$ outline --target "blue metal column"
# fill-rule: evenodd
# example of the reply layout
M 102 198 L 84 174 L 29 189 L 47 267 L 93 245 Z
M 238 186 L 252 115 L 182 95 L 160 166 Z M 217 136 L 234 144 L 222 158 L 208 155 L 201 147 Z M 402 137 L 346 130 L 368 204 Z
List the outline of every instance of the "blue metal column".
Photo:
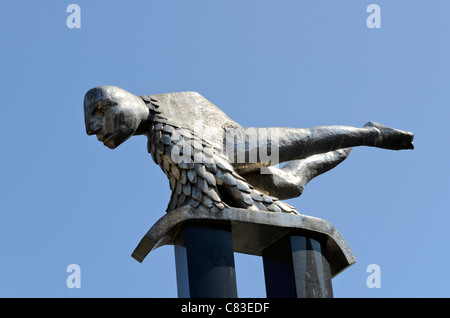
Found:
M 327 258 L 327 254 L 325 245 L 314 239 L 298 235 L 291 235 L 283 238 L 274 243 L 263 251 L 263 260 L 266 285 L 267 298 L 329 298 L 333 297 L 330 268 Z
M 230 228 L 212 226 L 211 224 L 186 224 L 183 226 L 184 238 L 184 246 L 175 246 L 175 253 L 178 295 L 179 298 L 237 298 L 237 291 L 233 247 L 232 237 Z

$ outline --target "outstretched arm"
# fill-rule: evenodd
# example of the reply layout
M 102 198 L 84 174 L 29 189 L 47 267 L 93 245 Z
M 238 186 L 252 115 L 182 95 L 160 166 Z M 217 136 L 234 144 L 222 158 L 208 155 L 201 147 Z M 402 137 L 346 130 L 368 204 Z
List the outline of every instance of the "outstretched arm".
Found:
M 242 174 L 253 172 L 262 167 L 285 162 L 307 158 L 314 155 L 326 153 L 340 149 L 361 146 L 367 146 L 395 150 L 414 149 L 412 141 L 414 136 L 412 133 L 386 127 L 369 121 L 363 128 L 358 128 L 346 126 L 321 126 L 303 129 L 293 128 L 238 128 L 236 134 L 242 140 L 246 140 L 245 144 L 237 142 L 232 143 L 226 142 L 226 152 L 237 171 Z M 263 153 L 272 153 L 264 158 Z

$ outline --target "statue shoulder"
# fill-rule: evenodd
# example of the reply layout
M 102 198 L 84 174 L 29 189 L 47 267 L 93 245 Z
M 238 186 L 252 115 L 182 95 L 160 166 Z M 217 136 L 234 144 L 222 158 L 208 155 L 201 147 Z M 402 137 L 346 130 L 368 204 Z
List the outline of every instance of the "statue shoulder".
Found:
M 177 99 L 196 98 L 204 98 L 201 94 L 195 91 L 186 91 L 182 92 L 174 92 L 158 94 L 149 95 L 152 97 L 156 99 Z
M 162 106 L 172 113 L 175 112 L 184 112 L 188 111 L 190 115 L 194 115 L 191 113 L 194 109 L 197 112 L 205 113 L 216 112 L 220 112 L 219 108 L 212 103 L 199 93 L 195 91 L 186 91 L 184 92 L 176 92 L 160 94 L 150 95 L 151 98 L 158 101 Z
M 240 125 L 235 122 L 229 117 L 219 108 L 199 93 L 194 91 L 186 91 L 184 92 L 177 92 L 161 94 L 150 95 L 151 99 L 155 100 L 159 106 L 159 111 L 171 121 L 176 123 L 180 126 L 190 128 L 198 126 L 201 121 L 203 126 L 208 127 L 208 129 L 215 129 L 216 137 L 221 138 L 221 134 L 224 127 L 240 127 Z

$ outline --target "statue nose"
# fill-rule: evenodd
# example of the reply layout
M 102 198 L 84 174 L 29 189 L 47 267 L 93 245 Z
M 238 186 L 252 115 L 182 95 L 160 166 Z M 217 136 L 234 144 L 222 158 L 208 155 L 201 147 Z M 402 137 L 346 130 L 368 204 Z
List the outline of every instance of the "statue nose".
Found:
M 86 131 L 87 135 L 93 135 L 97 134 L 99 130 L 101 130 L 103 123 L 104 122 L 102 117 L 96 116 L 89 114 L 85 114 L 85 123 Z
M 89 112 L 85 112 L 85 126 L 87 135 L 93 135 L 97 133 L 101 128 L 101 123 L 99 122 L 99 118 L 94 116 L 90 113 Z
M 87 135 L 92 135 L 96 134 L 101 127 L 97 124 L 92 122 L 93 121 L 88 120 L 86 123 L 86 131 Z
M 92 135 L 96 134 L 99 129 L 100 128 L 95 128 L 91 125 L 87 125 L 89 126 L 86 126 L 86 131 L 87 135 Z

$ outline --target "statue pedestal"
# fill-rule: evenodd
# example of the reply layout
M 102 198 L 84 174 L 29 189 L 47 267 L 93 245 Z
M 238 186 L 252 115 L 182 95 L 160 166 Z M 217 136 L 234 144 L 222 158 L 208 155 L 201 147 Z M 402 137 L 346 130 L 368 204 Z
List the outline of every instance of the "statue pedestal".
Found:
M 205 209 L 195 209 L 185 205 L 165 215 L 155 223 L 139 243 L 131 256 L 141 263 L 150 251 L 164 245 L 175 245 L 178 293 L 180 297 L 237 297 L 233 252 L 255 255 L 263 257 L 267 297 L 333 297 L 331 279 L 356 261 L 348 245 L 340 233 L 327 221 L 311 216 L 248 210 L 236 208 L 226 208 L 220 212 L 212 213 Z
M 175 245 L 175 254 L 178 298 L 237 298 L 237 291 L 232 236 L 230 227 L 222 224 L 214 224 L 194 223 L 186 222 L 182 227 L 179 234 L 184 240 L 184 246 L 179 245 Z
M 330 267 L 326 246 L 317 240 L 305 236 L 295 235 L 290 235 L 282 238 L 267 248 L 263 252 L 263 259 L 267 298 L 329 298 L 333 297 Z

